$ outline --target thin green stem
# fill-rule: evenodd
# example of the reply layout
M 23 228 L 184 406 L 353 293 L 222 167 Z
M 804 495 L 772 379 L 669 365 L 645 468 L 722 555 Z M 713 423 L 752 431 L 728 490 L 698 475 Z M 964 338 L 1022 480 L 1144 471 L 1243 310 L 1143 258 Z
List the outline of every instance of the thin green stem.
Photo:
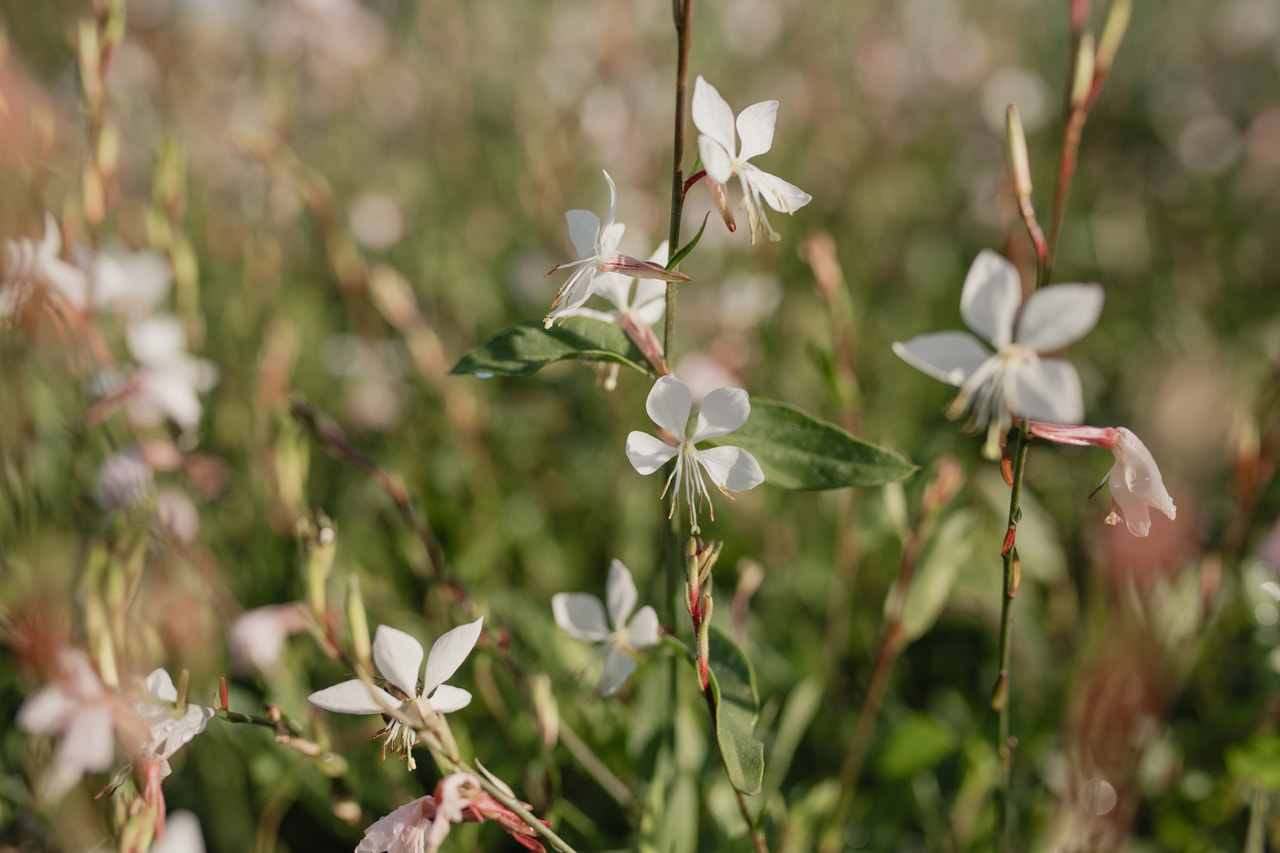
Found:
M 997 831 L 998 849 L 1007 850 L 1007 833 L 1009 818 L 1009 797 L 1013 750 L 1017 742 L 1009 735 L 1009 696 L 1012 605 L 1021 579 L 1015 544 L 1017 525 L 1021 517 L 1020 500 L 1029 443 L 1029 423 L 1024 418 L 1020 425 L 1013 454 L 1011 485 L 1007 532 L 1002 548 L 1003 578 L 1001 598 L 1001 620 L 999 638 L 999 674 L 991 701 L 998 713 L 997 749 L 1001 764 L 1000 781 L 997 797 Z
M 677 67 L 675 108 L 673 126 L 673 153 L 672 186 L 668 245 L 671 255 L 678 251 L 680 244 L 681 221 L 685 194 L 683 170 L 683 156 L 685 140 L 685 110 L 690 42 L 690 20 L 693 0 L 673 0 L 673 14 L 677 40 L 678 62 Z M 676 282 L 668 282 L 666 292 L 663 349 L 670 362 L 674 338 L 674 328 L 677 288 Z

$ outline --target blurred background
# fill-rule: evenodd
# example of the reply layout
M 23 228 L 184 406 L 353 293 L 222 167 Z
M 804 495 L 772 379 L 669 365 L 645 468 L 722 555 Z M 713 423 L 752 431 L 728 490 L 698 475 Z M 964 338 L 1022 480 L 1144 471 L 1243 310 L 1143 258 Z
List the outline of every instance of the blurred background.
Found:
M 247 610 L 306 599 L 307 532 L 329 518 L 338 532 L 329 601 L 338 624 L 347 576 L 358 576 L 372 625 L 393 624 L 427 642 L 475 612 L 490 630 L 455 682 L 477 698 L 450 719 L 462 747 L 509 783 L 579 849 L 750 849 L 690 678 L 672 702 L 667 656 L 653 652 L 618 697 L 592 699 L 588 649 L 556 629 L 548 603 L 556 591 L 602 592 L 610 558 L 622 559 L 665 621 L 660 483 L 635 475 L 622 450 L 627 431 L 644 428 L 648 379 L 627 372 L 606 392 L 591 368 L 566 362 L 521 379 L 448 376 L 457 358 L 507 327 L 544 316 L 562 279 L 544 273 L 573 256 L 563 212 L 608 209 L 602 168 L 618 183 L 623 252 L 646 258 L 667 233 L 675 47 L 670 4 L 656 0 L 128 0 L 126 36 L 110 58 L 99 108 L 87 108 L 77 70 L 77 31 L 94 10 L 83 2 L 1 0 L 0 236 L 40 240 L 47 210 L 61 223 L 65 256 L 154 251 L 167 262 L 162 303 L 180 320 L 188 348 L 217 374 L 194 425 L 146 424 L 104 404 L 97 369 L 130 361 L 126 323 L 108 316 L 86 335 L 36 310 L 0 329 L 0 609 L 0 704 L 8 717 L 48 676 L 50 650 L 93 634 L 84 567 L 95 548 L 140 552 L 145 576 L 125 616 L 125 671 L 189 668 L 195 701 L 231 675 L 231 707 L 252 713 L 269 701 L 351 762 L 336 778 L 262 729 L 216 722 L 175 760 L 168 805 L 198 812 L 210 850 L 351 850 L 369 822 L 435 786 L 429 761 L 412 775 L 369 740 L 377 721 L 318 718 L 304 696 L 345 676 L 304 631 L 261 661 L 238 657 L 227 631 Z M 901 485 L 863 492 L 789 493 L 766 486 L 716 505 L 718 623 L 739 638 L 756 667 L 766 756 L 764 827 L 774 849 L 988 850 L 998 769 L 991 706 L 1007 489 L 975 438 L 944 417 L 951 391 L 893 357 L 891 342 L 962 325 L 957 304 L 966 269 L 982 247 L 1006 252 L 1032 281 L 1034 261 L 1004 172 L 1003 111 L 1014 102 L 1026 126 L 1040 220 L 1047 225 L 1059 154 L 1071 39 L 1065 3 L 1045 0 L 702 0 L 694 5 L 691 63 L 734 107 L 780 100 L 774 149 L 752 161 L 814 195 L 796 216 L 773 215 L 781 241 L 752 246 L 713 215 L 684 270 L 672 364 L 695 387 L 734 385 L 793 404 L 910 457 L 922 470 Z M 1138 4 L 1112 73 L 1087 123 L 1053 280 L 1101 282 L 1108 299 L 1098 328 L 1067 352 L 1083 378 L 1089 424 L 1131 427 L 1152 450 L 1179 511 L 1142 540 L 1107 524 L 1108 494 L 1088 497 L 1113 462 L 1104 451 L 1035 445 L 1030 453 L 1013 650 L 1014 828 L 1021 849 L 1233 850 L 1280 835 L 1269 792 L 1280 785 L 1278 609 L 1260 585 L 1280 571 L 1276 374 L 1280 345 L 1280 10 L 1273 0 L 1173 0 Z M 12 850 L 90 850 L 113 830 L 113 806 L 93 777 L 56 806 L 34 806 L 32 788 L 48 748 L 5 726 L 0 845 Z M 911 529 L 924 536 L 906 647 L 893 670 L 850 806 L 847 752 L 884 630 L 885 605 Z M 419 536 L 373 479 L 289 414 L 289 400 L 307 402 L 371 462 L 402 479 L 427 533 Z M 125 513 L 102 463 L 140 446 L 157 499 Z M 957 463 L 958 493 L 927 525 L 918 507 L 944 456 Z M 515 847 L 492 826 L 456 829 L 452 849 Z M 712 207 L 702 184 L 689 192 L 685 240 Z M 101 176 L 102 215 L 85 193 L 86 174 Z

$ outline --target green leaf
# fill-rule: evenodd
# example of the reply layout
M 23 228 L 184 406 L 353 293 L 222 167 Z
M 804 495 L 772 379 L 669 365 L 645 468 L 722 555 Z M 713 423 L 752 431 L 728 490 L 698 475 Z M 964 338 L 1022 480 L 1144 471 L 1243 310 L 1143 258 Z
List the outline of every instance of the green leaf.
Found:
M 730 781 L 737 790 L 748 795 L 761 791 L 764 769 L 764 744 L 754 736 L 754 727 L 759 711 L 758 699 L 753 670 L 749 660 L 734 641 L 712 626 L 709 639 L 710 688 L 716 711 L 716 736 Z
M 704 217 L 703 223 L 694 237 L 686 245 L 679 249 L 671 259 L 667 265 L 667 270 L 675 269 L 678 265 L 696 247 L 703 235 L 710 213 L 709 211 Z
M 744 426 L 726 436 L 708 440 L 707 445 L 732 445 L 744 448 L 760 462 L 767 484 L 790 490 L 822 490 L 856 486 L 876 486 L 903 479 L 917 469 L 915 465 L 896 454 L 854 437 L 839 427 L 816 419 L 789 404 L 752 398 L 750 415 Z
M 948 516 L 926 543 L 918 561 L 916 571 L 909 588 L 902 616 L 902 639 L 904 646 L 924 635 L 935 623 L 949 599 L 961 566 L 972 560 L 975 544 L 971 533 L 978 524 L 973 511 L 959 510 Z M 898 584 L 895 580 L 886 598 L 885 611 L 887 615 L 898 595 Z
M 1270 790 L 1280 789 L 1280 738 L 1272 735 L 1260 735 L 1252 738 L 1242 746 L 1229 748 L 1225 755 L 1226 766 L 1231 776 L 1237 780 L 1255 782 Z
M 529 321 L 506 330 L 464 355 L 450 372 L 455 374 L 524 376 L 531 374 L 551 363 L 569 359 L 617 363 L 633 368 L 650 377 L 655 377 L 652 365 L 618 325 L 587 317 L 572 317 L 546 330 L 541 321 Z
M 878 767 L 881 777 L 890 780 L 906 778 L 918 772 L 932 768 L 956 748 L 955 735 L 934 718 L 923 714 L 915 714 L 894 728 L 880 757 Z

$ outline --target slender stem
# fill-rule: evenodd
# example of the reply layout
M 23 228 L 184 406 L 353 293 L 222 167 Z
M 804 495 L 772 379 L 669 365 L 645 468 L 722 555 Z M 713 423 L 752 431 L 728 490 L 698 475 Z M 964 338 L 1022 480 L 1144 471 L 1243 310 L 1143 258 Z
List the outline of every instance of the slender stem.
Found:
M 678 57 L 675 106 L 673 126 L 673 152 L 672 189 L 668 245 L 670 254 L 674 254 L 679 248 L 685 188 L 683 173 L 683 160 L 685 129 L 685 110 L 690 42 L 689 29 L 693 0 L 673 0 L 673 14 L 677 40 Z M 663 349 L 670 361 L 674 339 L 674 327 L 677 286 L 676 282 L 668 282 L 666 292 Z
M 1066 202 L 1075 173 L 1083 128 L 1087 117 L 1087 107 L 1068 107 L 1068 114 L 1064 129 L 1062 152 L 1054 196 L 1047 250 L 1047 261 L 1038 267 L 1042 272 L 1041 280 L 1037 282 L 1038 287 L 1047 284 L 1058 246 Z
M 1003 578 L 1001 598 L 1001 620 L 999 638 L 999 674 L 992 698 L 992 703 L 998 713 L 997 748 L 1001 765 L 1000 783 L 997 795 L 997 831 L 998 850 L 1008 849 L 1006 840 L 1009 815 L 1009 795 L 1013 750 L 1017 742 L 1009 735 L 1009 682 L 1012 606 L 1020 580 L 1015 544 L 1016 528 L 1021 516 L 1020 502 L 1022 485 L 1030 440 L 1028 422 L 1024 419 L 1020 425 L 1013 454 L 1012 478 L 1006 536 L 1002 548 Z

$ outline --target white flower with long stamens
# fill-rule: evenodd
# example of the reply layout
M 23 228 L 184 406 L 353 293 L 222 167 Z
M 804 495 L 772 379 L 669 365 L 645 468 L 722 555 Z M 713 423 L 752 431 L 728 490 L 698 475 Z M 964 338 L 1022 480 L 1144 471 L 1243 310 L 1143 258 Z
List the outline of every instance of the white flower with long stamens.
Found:
M 134 703 L 134 711 L 149 728 L 150 736 L 141 749 L 141 759 L 146 760 L 160 763 L 160 778 L 167 777 L 171 772 L 168 759 L 203 731 L 214 713 L 212 708 L 191 704 L 176 709 L 175 704 L 178 698 L 176 687 L 166 670 L 158 667 L 147 676 L 145 686 L 151 700 L 139 700 Z
M 612 303 L 616 307 L 608 312 L 582 306 L 564 316 L 585 316 L 615 324 L 621 323 L 624 317 L 629 316 L 651 327 L 658 323 L 665 311 L 666 282 L 655 279 L 637 278 L 617 272 L 600 273 L 595 279 L 594 293 Z M 662 267 L 668 261 L 668 241 L 664 240 L 646 262 Z
M 1127 427 L 1101 428 L 1089 426 L 1069 426 L 1031 421 L 1029 427 L 1030 435 L 1059 443 L 1103 448 L 1112 451 L 1115 461 L 1099 485 L 1108 484 L 1114 505 L 1118 507 L 1130 533 L 1139 537 L 1147 537 L 1151 526 L 1150 509 L 1155 509 L 1171 520 L 1176 519 L 1176 508 L 1165 486 L 1154 458 L 1143 442 Z M 1113 511 L 1107 522 L 1114 525 L 1117 517 Z
M 45 214 L 45 235 L 39 243 L 28 239 L 5 240 L 4 276 L 0 283 L 0 317 L 12 316 L 27 299 L 34 296 L 59 298 L 77 309 L 84 309 L 88 293 L 88 283 L 85 273 L 58 257 L 61 251 L 61 233 L 57 222 L 51 214 Z
M 699 75 L 695 82 L 691 106 L 692 121 L 701 133 L 698 140 L 700 158 L 709 180 L 723 186 L 736 173 L 741 185 L 753 244 L 758 233 L 766 234 L 771 241 L 779 239 L 767 219 L 761 200 L 776 211 L 789 214 L 809 203 L 812 197 L 797 187 L 750 164 L 749 159 L 769 151 L 772 145 L 779 101 L 771 100 L 749 106 L 738 115 L 736 125 L 731 107 L 714 87 Z M 737 138 L 741 138 L 741 149 L 737 145 Z
M 1055 351 L 1083 337 L 1098 321 L 1105 295 L 1098 284 L 1058 284 L 1039 289 L 1023 302 L 1017 269 L 1007 260 L 991 250 L 983 250 L 976 258 L 965 279 L 960 302 L 961 313 L 967 325 L 996 347 L 994 354 L 968 332 L 955 331 L 926 334 L 893 345 L 893 352 L 908 363 L 938 380 L 961 388 L 947 414 L 954 419 L 968 411 L 975 429 L 988 428 L 984 454 L 991 458 L 999 457 L 1000 441 L 1015 417 L 1075 425 L 1084 419 L 1084 409 L 1080 378 L 1074 366 L 1062 358 L 1042 358 L 1040 354 Z
M 603 223 L 592 213 L 584 210 L 571 210 L 565 213 L 571 240 L 579 256 L 577 260 L 555 266 L 548 275 L 563 269 L 574 269 L 573 273 L 559 291 L 544 322 L 547 329 L 556 321 L 575 314 L 595 291 L 599 272 L 620 272 L 635 277 L 668 281 L 689 281 L 688 276 L 667 270 L 660 264 L 641 261 L 616 251 L 625 229 L 624 224 L 614 222 L 617 208 L 617 193 L 615 184 L 608 173 L 603 172 L 611 192 L 611 201 L 608 213 Z
M 611 562 L 606 588 L 608 619 L 606 623 L 606 606 L 598 597 L 585 593 L 558 593 L 552 597 L 553 614 L 558 625 L 571 636 L 581 641 L 604 643 L 596 656 L 604 656 L 604 665 L 595 689 L 599 695 L 610 696 L 624 684 L 637 666 L 631 652 L 656 645 L 659 640 L 659 622 L 654 608 L 646 605 L 631 617 L 639 596 L 630 571 L 618 559 Z
M 423 711 L 444 714 L 459 710 L 471 702 L 471 693 L 443 683 L 457 671 L 475 646 L 482 629 L 483 616 L 474 622 L 454 628 L 437 639 L 430 650 L 420 683 L 419 674 L 422 667 L 423 651 L 421 644 L 409 634 L 386 625 L 378 626 L 371 651 L 375 665 L 394 693 L 355 679 L 312 693 L 308 698 L 313 705 L 332 712 L 361 715 L 386 713 L 393 710 L 405 711 L 412 705 Z M 383 750 L 384 758 L 388 746 L 404 755 L 410 770 L 417 766 L 410 749 L 418 742 L 414 729 L 404 727 L 398 720 L 392 720 L 386 729 L 387 735 Z
M 719 388 L 707 394 L 700 409 L 695 430 L 691 435 L 685 435 L 693 398 L 688 386 L 673 376 L 663 376 L 658 379 L 647 398 L 646 411 L 662 432 L 662 439 L 635 430 L 629 434 L 626 445 L 627 456 L 634 468 L 644 476 L 653 473 L 669 460 L 676 458 L 676 465 L 664 488 L 662 496 L 672 491 L 671 515 L 676 511 L 682 489 L 688 502 L 692 531 L 698 532 L 696 513 L 704 500 L 710 505 L 710 495 L 704 479 L 704 474 L 724 494 L 732 500 L 731 492 L 748 491 L 763 482 L 764 475 L 756 459 L 742 447 L 720 446 L 698 451 L 695 446 L 698 442 L 725 435 L 741 427 L 749 417 L 750 405 L 747 392 L 739 388 Z

